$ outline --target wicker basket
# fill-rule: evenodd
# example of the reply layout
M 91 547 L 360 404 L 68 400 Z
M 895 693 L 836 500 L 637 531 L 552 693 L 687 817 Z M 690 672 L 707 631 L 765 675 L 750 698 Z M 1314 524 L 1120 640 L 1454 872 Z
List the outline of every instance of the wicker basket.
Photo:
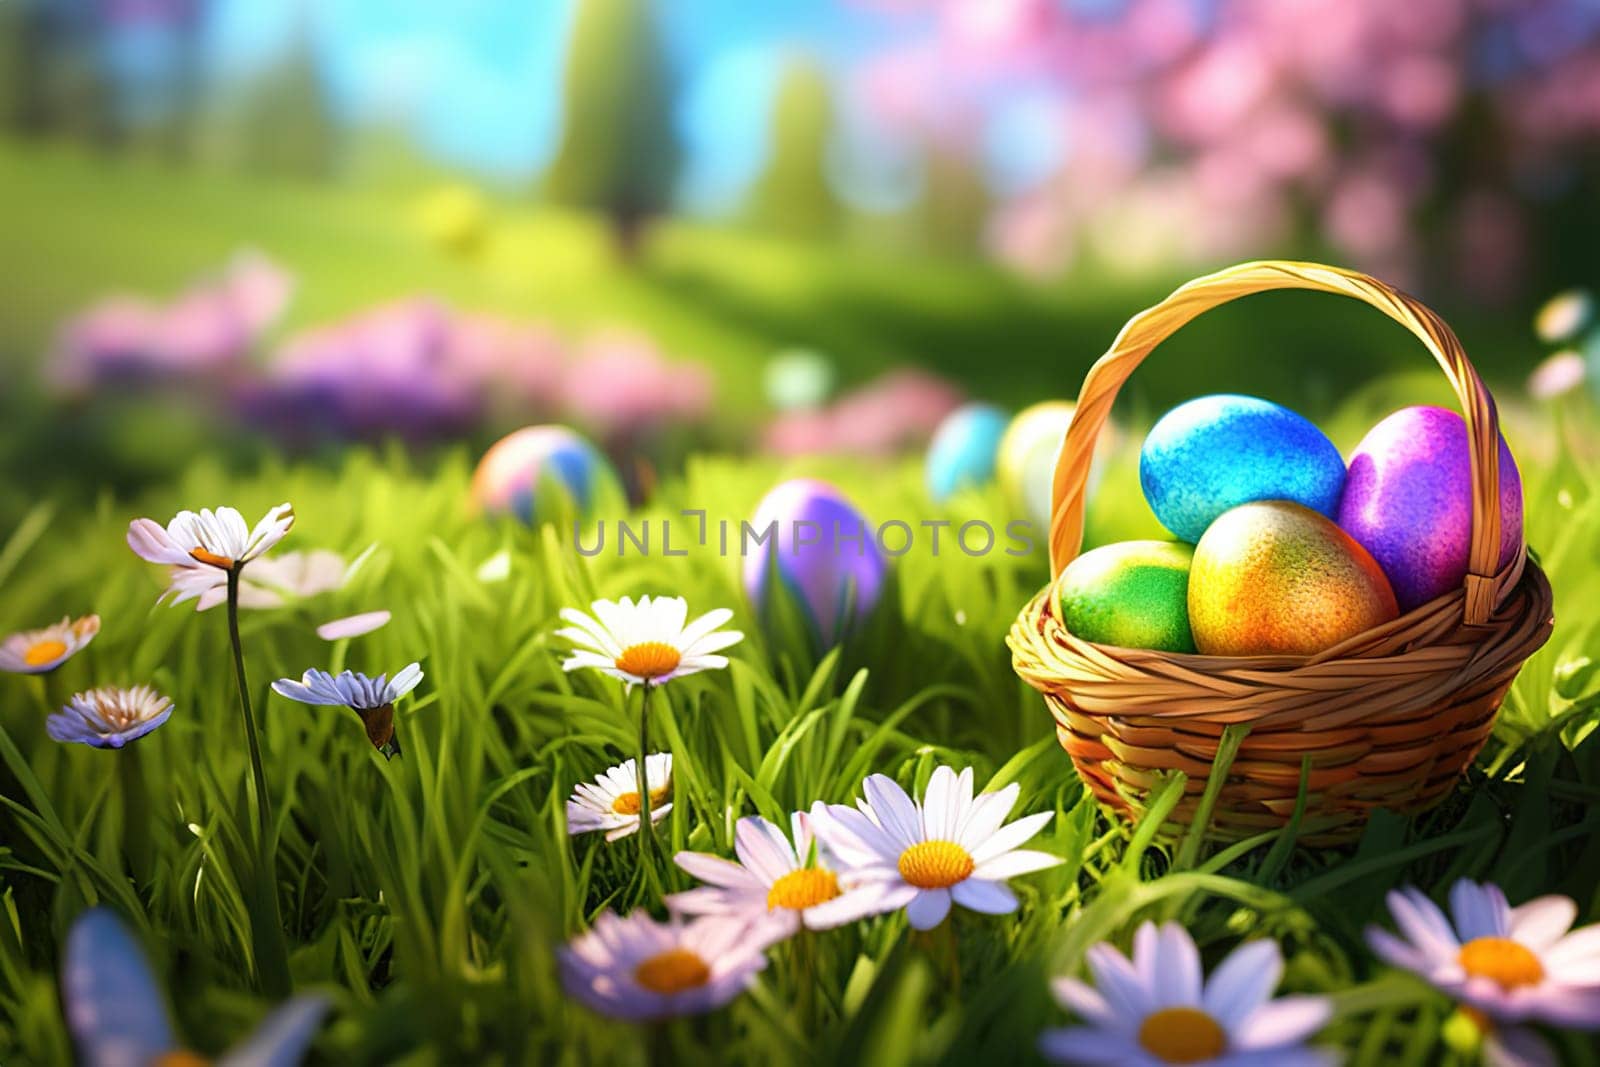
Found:
M 1284 825 L 1297 807 L 1304 759 L 1309 765 L 1301 837 L 1309 843 L 1332 843 L 1356 837 L 1372 808 L 1419 811 L 1444 799 L 1485 742 L 1504 694 L 1523 662 L 1547 640 L 1552 626 L 1552 594 L 1547 580 L 1522 546 L 1505 569 L 1496 571 L 1500 531 L 1497 458 L 1498 420 L 1492 399 L 1448 326 L 1418 301 L 1366 275 L 1317 264 L 1267 261 L 1243 264 L 1191 282 L 1130 320 L 1085 378 L 1055 471 L 1050 546 L 1052 575 L 1057 578 L 1081 548 L 1087 480 L 1095 444 L 1122 383 L 1158 343 L 1207 309 L 1251 293 L 1295 287 L 1344 295 L 1366 302 L 1413 332 L 1438 361 L 1460 400 L 1472 446 L 1473 518 L 1469 571 L 1461 588 L 1313 657 L 1219 657 L 1104 646 L 1077 639 L 1059 622 L 1055 581 L 1024 607 L 1008 637 L 1017 675 L 1043 693 L 1055 718 L 1060 742 L 1102 805 L 1135 817 L 1165 772 L 1183 771 L 1188 781 L 1170 822 L 1184 825 L 1193 819 L 1227 725 L 1249 726 L 1211 811 L 1211 835 L 1232 841 Z

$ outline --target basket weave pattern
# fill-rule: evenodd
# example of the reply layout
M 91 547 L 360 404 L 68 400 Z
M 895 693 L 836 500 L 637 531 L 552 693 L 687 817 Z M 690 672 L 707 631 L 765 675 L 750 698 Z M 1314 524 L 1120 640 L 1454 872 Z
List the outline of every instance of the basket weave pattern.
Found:
M 1050 546 L 1052 574 L 1056 580 L 1081 549 L 1086 489 L 1094 445 L 1121 385 L 1157 344 L 1207 309 L 1251 293 L 1294 287 L 1346 295 L 1371 305 L 1410 330 L 1437 360 L 1460 400 L 1471 444 L 1473 523 L 1468 573 L 1461 588 L 1311 658 L 1203 656 L 1091 644 L 1068 633 L 1058 618 L 1055 580 L 1022 610 L 1008 637 L 1016 673 L 1044 695 L 1056 721 L 1058 738 L 1086 783 L 1104 805 L 1133 816 L 1164 772 L 1183 771 L 1188 783 L 1171 821 L 1188 824 L 1203 791 L 1225 726 L 1249 726 L 1215 805 L 1210 832 L 1219 839 L 1238 839 L 1285 824 L 1297 804 L 1304 760 L 1309 762 L 1302 838 L 1310 843 L 1344 841 L 1358 834 L 1372 808 L 1421 811 L 1445 797 L 1485 743 L 1504 694 L 1524 661 L 1547 640 L 1553 622 L 1549 582 L 1521 545 L 1508 566 L 1499 569 L 1498 422 L 1492 400 L 1448 325 L 1416 300 L 1362 273 L 1314 264 L 1271 261 L 1243 264 L 1191 282 L 1132 319 L 1086 376 L 1055 472 Z

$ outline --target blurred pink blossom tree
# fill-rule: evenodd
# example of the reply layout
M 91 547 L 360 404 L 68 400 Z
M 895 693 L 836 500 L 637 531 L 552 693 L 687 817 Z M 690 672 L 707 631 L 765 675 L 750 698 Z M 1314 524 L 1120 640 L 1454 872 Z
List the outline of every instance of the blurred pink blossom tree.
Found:
M 859 87 L 885 127 L 910 128 L 929 143 L 970 142 L 1022 93 L 1047 103 L 1064 148 L 1052 173 L 1007 199 L 990 223 L 989 245 L 1000 257 L 1033 274 L 1056 273 L 1080 259 L 1136 270 L 1172 262 L 1205 263 L 1290 249 L 1323 249 L 1405 284 L 1440 263 L 1476 295 L 1499 296 L 1515 283 L 1529 237 L 1530 205 L 1557 188 L 1588 155 L 1600 126 L 1600 7 L 1582 0 L 976 0 L 861 0 L 871 6 L 906 13 L 928 29 L 867 58 L 857 73 Z

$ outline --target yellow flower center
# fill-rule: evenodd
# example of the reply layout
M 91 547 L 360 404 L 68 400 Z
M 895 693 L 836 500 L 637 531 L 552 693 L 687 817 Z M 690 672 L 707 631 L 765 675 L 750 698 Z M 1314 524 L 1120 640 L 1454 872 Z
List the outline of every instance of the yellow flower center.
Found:
M 1226 1049 L 1226 1036 L 1221 1026 L 1206 1012 L 1192 1007 L 1169 1007 L 1152 1013 L 1143 1020 L 1137 1036 L 1140 1046 L 1158 1060 L 1166 1063 L 1183 1064 L 1203 1062 L 1220 1056 Z
M 151 1067 L 210 1067 L 212 1061 L 207 1058 L 186 1050 L 179 1050 L 160 1054 L 152 1062 Z
M 1460 950 L 1458 961 L 1468 975 L 1491 979 L 1507 990 L 1538 984 L 1544 978 L 1544 969 L 1538 957 L 1527 947 L 1513 940 L 1499 937 L 1481 937 L 1468 942 Z
M 232 558 L 213 553 L 203 547 L 197 547 L 190 550 L 190 556 L 199 562 L 225 570 L 233 569 L 235 562 Z
M 920 842 L 909 847 L 900 856 L 897 864 L 899 873 L 906 882 L 920 889 L 948 888 L 966 879 L 976 866 L 970 854 L 958 844 L 948 841 L 936 840 Z
M 103 699 L 99 705 L 99 710 L 106 723 L 119 732 L 145 721 L 145 706 L 126 695 L 118 693 Z
M 66 653 L 67 645 L 63 642 L 52 638 L 35 642 L 26 652 L 23 657 L 25 662 L 28 666 L 39 666 L 54 661 Z
M 641 811 L 641 801 L 640 794 L 636 791 L 630 791 L 618 795 L 613 802 L 612 809 L 614 813 L 625 815 L 639 815 Z M 663 786 L 656 789 L 650 790 L 650 797 L 652 812 L 656 811 L 670 792 L 670 786 Z
M 681 947 L 675 947 L 642 961 L 635 969 L 634 976 L 639 985 L 652 992 L 664 995 L 671 995 L 705 985 L 711 978 L 709 966 L 698 954 Z
M 652 641 L 633 645 L 624 650 L 614 661 L 615 667 L 622 672 L 649 680 L 671 674 L 679 665 L 682 657 L 676 648 L 663 642 Z
M 838 897 L 840 892 L 836 876 L 832 871 L 818 868 L 801 868 L 787 873 L 775 881 L 770 888 L 767 897 L 767 906 L 769 911 L 779 908 L 801 910 L 815 906 Z

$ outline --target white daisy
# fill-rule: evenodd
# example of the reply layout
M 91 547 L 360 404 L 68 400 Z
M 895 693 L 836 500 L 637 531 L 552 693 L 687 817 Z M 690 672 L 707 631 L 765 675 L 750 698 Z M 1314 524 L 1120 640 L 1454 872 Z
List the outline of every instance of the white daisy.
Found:
M 242 567 L 277 544 L 294 524 L 294 512 L 287 502 L 270 510 L 253 528 L 248 528 L 239 512 L 233 508 L 203 509 L 199 513 L 183 510 L 164 527 L 149 518 L 134 519 L 129 526 L 126 542 L 137 555 L 147 561 L 170 566 L 169 587 L 161 599 L 171 597 L 174 604 L 201 596 L 226 582 L 226 573 Z
M 143 685 L 130 688 L 102 687 L 76 694 L 61 710 L 46 718 L 46 732 L 56 741 L 81 743 L 100 748 L 119 748 L 159 727 L 169 718 L 173 709 L 171 700 L 149 686 Z
M 298 682 L 285 678 L 274 682 L 271 689 L 286 698 L 313 706 L 344 706 L 356 713 L 362 721 L 369 741 L 389 759 L 401 751 L 394 730 L 394 703 L 415 688 L 424 676 L 419 664 L 414 662 L 400 670 L 391 680 L 385 673 L 373 678 L 347 670 L 336 676 L 317 669 L 307 670 Z
M 1021 792 L 1016 783 L 974 799 L 972 768 L 960 772 L 941 766 L 932 773 L 922 802 L 918 804 L 893 780 L 881 774 L 866 778 L 858 810 L 838 804 L 812 809 L 815 833 L 841 864 L 841 873 L 851 883 L 876 890 L 875 912 L 905 908 L 911 926 L 928 930 L 942 923 L 954 902 L 975 911 L 999 915 L 1017 910 L 1019 902 L 1005 880 L 1062 863 L 1059 857 L 1018 847 L 1038 833 L 1054 813 L 1038 813 L 1001 826 Z
M 1205 978 L 1196 944 L 1177 923 L 1144 924 L 1136 931 L 1131 961 L 1107 942 L 1090 947 L 1086 958 L 1095 986 L 1070 978 L 1055 979 L 1051 989 L 1062 1006 L 1082 1017 L 1086 1025 L 1047 1030 L 1040 1036 L 1040 1051 L 1055 1062 L 1112 1067 L 1160 1067 L 1167 1064 L 1205 1064 L 1209 1067 L 1319 1067 L 1339 1062 L 1334 1052 L 1305 1046 L 1305 1041 L 1328 1022 L 1333 1006 L 1327 998 L 1308 996 L 1271 997 L 1284 971 L 1278 944 L 1264 939 L 1240 945 Z
M 591 931 L 578 936 L 558 952 L 563 985 L 569 993 L 599 1013 L 624 1020 L 639 1021 L 702 1013 L 721 1007 L 747 988 L 766 963 L 760 944 L 749 937 L 743 923 L 708 917 L 687 924 L 675 919 L 659 924 L 641 909 L 623 918 L 607 911 L 597 918 Z
M 827 929 L 874 914 L 880 894 L 877 887 L 844 888 L 832 859 L 814 838 L 811 816 L 798 811 L 791 816 L 792 841 L 781 828 L 758 816 L 741 817 L 736 826 L 735 847 L 738 862 L 707 854 L 684 851 L 674 857 L 680 867 L 708 885 L 667 896 L 665 902 L 673 912 L 689 915 L 712 915 L 749 921 L 768 944 L 791 936 L 802 928 Z
M 1569 289 L 1555 294 L 1538 311 L 1534 320 L 1535 331 L 1540 340 L 1549 343 L 1562 343 L 1573 339 L 1591 322 L 1595 309 L 1594 297 L 1584 289 Z
M 93 640 L 100 628 L 100 618 L 93 614 L 74 620 L 64 616 L 57 624 L 39 629 L 12 634 L 0 644 L 0 671 L 29 674 L 40 674 L 54 670 Z
M 640 824 L 641 798 L 638 791 L 637 760 L 630 759 L 597 775 L 593 783 L 579 782 L 565 805 L 569 836 L 605 830 L 607 841 L 615 841 L 638 831 Z M 652 824 L 659 822 L 671 811 L 672 803 L 662 803 L 671 793 L 672 757 L 670 753 L 657 753 L 646 757 L 646 768 Z
M 579 646 L 563 664 L 564 671 L 593 667 L 628 684 L 658 685 L 677 677 L 727 666 L 727 657 L 715 654 L 742 640 L 742 632 L 718 630 L 733 616 L 729 609 L 716 609 L 687 624 L 688 603 L 681 597 L 641 597 L 637 603 L 624 596 L 620 601 L 598 600 L 592 603 L 593 616 L 569 608 L 561 610 L 561 618 L 573 625 L 555 634 Z
M 1389 964 L 1411 971 L 1484 1018 L 1493 1037 L 1493 1023 L 1543 1023 L 1576 1029 L 1600 1030 L 1600 923 L 1569 932 L 1578 906 L 1568 897 L 1550 894 L 1512 909 L 1498 886 L 1461 880 L 1452 887 L 1449 903 L 1454 922 L 1424 894 L 1413 888 L 1389 892 L 1386 901 L 1401 938 L 1375 927 L 1367 930 L 1367 940 L 1375 952 Z
M 336 553 L 324 548 L 307 552 L 293 551 L 257 560 L 239 583 L 239 604 L 245 608 L 271 608 L 341 588 L 348 581 L 355 566 Z M 196 610 L 205 611 L 227 602 L 225 586 L 218 585 L 201 594 Z

